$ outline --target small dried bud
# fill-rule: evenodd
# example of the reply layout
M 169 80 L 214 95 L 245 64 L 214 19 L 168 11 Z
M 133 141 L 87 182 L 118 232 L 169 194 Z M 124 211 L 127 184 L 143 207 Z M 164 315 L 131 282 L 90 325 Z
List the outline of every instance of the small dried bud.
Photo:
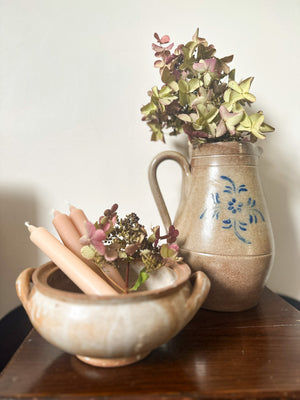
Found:
M 92 260 L 95 256 L 96 251 L 95 250 L 92 246 L 86 245 L 81 248 L 81 252 L 82 256 L 88 260 Z

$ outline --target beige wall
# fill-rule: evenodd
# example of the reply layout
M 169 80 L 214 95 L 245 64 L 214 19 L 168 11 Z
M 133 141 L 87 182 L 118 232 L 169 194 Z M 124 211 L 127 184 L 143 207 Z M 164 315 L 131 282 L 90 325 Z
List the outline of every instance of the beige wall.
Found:
M 234 65 L 237 69 L 237 79 L 255 76 L 252 88 L 258 99 L 255 108 L 264 110 L 268 121 L 278 129 L 264 144 L 264 157 L 261 164 L 261 175 L 272 220 L 276 243 L 276 259 L 268 285 L 274 290 L 300 299 L 299 241 L 300 235 L 300 171 L 298 114 L 299 110 L 299 59 L 298 55 L 300 2 L 296 0 L 226 0 L 167 0 L 137 1 L 47 0 L 0 0 L 0 213 L 0 317 L 18 304 L 13 282 L 24 267 L 40 265 L 46 258 L 30 244 L 24 224 L 25 219 L 51 229 L 51 208 L 57 208 L 64 212 L 66 199 L 84 208 L 91 219 L 96 219 L 102 210 L 114 202 L 119 202 L 121 214 L 135 209 L 146 226 L 162 223 L 150 193 L 147 177 L 148 164 L 154 155 L 160 151 L 176 147 L 178 143 L 169 139 L 167 145 L 150 142 L 148 129 L 141 119 L 139 108 L 148 101 L 146 91 L 156 84 L 160 84 L 158 72 L 152 67 L 154 59 L 151 48 L 153 33 L 169 34 L 176 43 L 187 42 L 199 25 L 201 35 L 216 46 L 218 57 L 235 53 Z M 177 206 L 180 177 L 179 169 L 171 163 L 160 172 L 173 216 Z

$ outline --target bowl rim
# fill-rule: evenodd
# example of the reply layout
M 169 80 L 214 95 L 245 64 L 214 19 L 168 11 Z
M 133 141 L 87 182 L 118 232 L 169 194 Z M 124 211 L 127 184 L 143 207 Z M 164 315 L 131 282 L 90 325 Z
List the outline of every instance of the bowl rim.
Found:
M 177 277 L 173 283 L 162 288 L 139 292 L 134 292 L 126 294 L 106 295 L 101 296 L 99 295 L 89 295 L 82 293 L 69 292 L 49 286 L 48 280 L 51 275 L 60 269 L 51 261 L 36 268 L 32 277 L 33 285 L 43 294 L 56 300 L 81 302 L 90 304 L 93 303 L 97 304 L 101 302 L 110 302 L 121 303 L 135 301 L 137 300 L 142 301 L 166 296 L 182 287 L 187 281 L 189 281 L 192 274 L 190 267 L 185 263 L 177 263 L 171 268 L 175 273 Z

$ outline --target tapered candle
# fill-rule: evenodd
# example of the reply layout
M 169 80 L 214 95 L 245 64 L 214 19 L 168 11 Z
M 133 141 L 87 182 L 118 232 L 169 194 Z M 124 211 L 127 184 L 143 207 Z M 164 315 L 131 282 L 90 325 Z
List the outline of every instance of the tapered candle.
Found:
M 80 238 L 81 236 L 69 216 L 58 211 L 54 210 L 53 212 L 54 216 L 52 222 L 62 241 L 66 247 L 70 249 L 70 250 L 84 261 L 88 261 L 81 255 L 81 250 L 82 246 L 80 243 Z
M 89 220 L 83 211 L 83 210 L 77 208 L 72 205 L 69 205 L 70 214 L 69 215 L 74 225 L 80 234 L 80 236 L 83 236 L 84 235 L 86 231 L 85 226 L 85 221 Z
M 124 290 L 126 286 L 125 282 L 118 271 L 115 267 L 108 264 L 104 266 L 104 275 L 102 273 L 100 268 L 96 266 L 93 262 L 84 258 L 81 254 L 81 250 L 82 246 L 80 243 L 80 238 L 81 236 L 72 221 L 68 215 L 58 212 L 60 211 L 55 210 L 54 213 L 53 224 L 64 244 L 67 247 L 84 262 L 91 267 L 94 271 L 98 269 L 97 273 L 103 276 L 102 277 L 107 275 L 108 279 Z
M 70 212 L 69 216 L 73 223 L 76 228 L 80 234 L 80 236 L 84 236 L 86 232 L 86 228 L 85 224 L 88 219 L 86 215 L 82 209 L 79 209 L 72 205 L 69 205 L 69 208 Z M 126 285 L 124 281 L 116 267 L 114 267 L 106 263 L 105 268 L 105 274 L 114 282 L 123 289 L 125 289 Z
M 25 224 L 30 232 L 30 240 L 45 253 L 84 293 L 91 295 L 114 295 L 118 293 L 115 290 L 99 276 L 93 271 L 81 260 L 43 227 L 36 227 L 25 222 Z

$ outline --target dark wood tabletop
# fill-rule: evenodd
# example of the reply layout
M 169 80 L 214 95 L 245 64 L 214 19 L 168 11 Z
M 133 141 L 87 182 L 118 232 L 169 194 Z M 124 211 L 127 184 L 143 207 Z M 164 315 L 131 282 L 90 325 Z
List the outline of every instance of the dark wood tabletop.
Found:
M 190 323 L 174 338 L 166 344 L 155 350 L 145 359 L 129 366 L 109 369 L 92 367 L 81 362 L 74 356 L 65 353 L 47 343 L 35 330 L 31 331 L 3 372 L 0 381 L 0 399 L 100 399 L 202 399 L 272 399 L 276 398 L 291 399 L 300 399 L 300 312 L 269 290 L 265 289 L 259 305 L 251 310 L 235 313 L 220 313 L 201 309 Z

